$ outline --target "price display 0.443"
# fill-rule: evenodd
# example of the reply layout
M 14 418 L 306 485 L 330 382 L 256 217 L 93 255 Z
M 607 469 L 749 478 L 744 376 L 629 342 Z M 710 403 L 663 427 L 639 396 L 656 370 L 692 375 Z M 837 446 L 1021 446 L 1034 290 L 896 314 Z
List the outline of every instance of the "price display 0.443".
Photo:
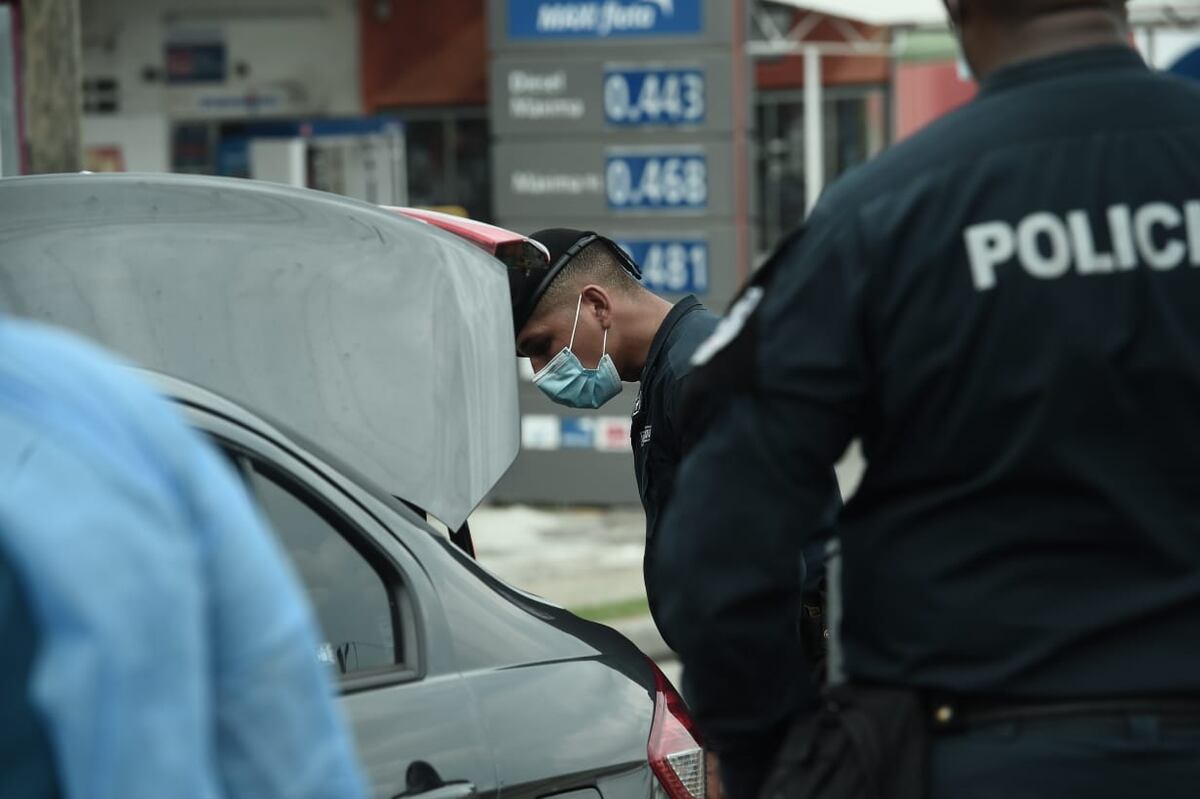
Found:
M 609 209 L 617 210 L 704 210 L 708 204 L 708 179 L 707 160 L 703 154 L 682 154 L 628 155 L 610 155 L 606 161 L 606 192 Z
M 703 123 L 706 115 L 706 96 L 704 72 L 698 69 L 610 69 L 605 72 L 604 95 L 605 118 L 608 124 L 621 126 L 696 125 Z

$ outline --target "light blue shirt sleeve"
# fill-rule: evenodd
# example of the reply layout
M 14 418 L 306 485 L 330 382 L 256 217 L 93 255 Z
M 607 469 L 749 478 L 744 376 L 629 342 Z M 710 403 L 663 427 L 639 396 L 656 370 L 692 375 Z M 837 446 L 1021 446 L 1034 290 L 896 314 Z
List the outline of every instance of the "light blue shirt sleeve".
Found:
M 318 661 L 314 619 L 296 577 L 236 478 L 216 453 L 180 420 L 169 406 L 100 352 L 66 335 L 27 324 L 0 320 L 0 546 L 23 582 L 42 635 L 31 688 L 52 742 L 63 795 L 91 799 L 326 797 L 356 799 L 366 792 L 327 671 Z

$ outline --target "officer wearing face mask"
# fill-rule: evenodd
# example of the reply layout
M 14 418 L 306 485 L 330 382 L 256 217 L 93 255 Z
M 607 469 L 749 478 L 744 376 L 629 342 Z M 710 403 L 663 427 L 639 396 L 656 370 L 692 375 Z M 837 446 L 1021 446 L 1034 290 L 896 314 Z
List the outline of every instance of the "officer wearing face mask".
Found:
M 550 256 L 548 269 L 509 269 L 509 277 L 518 355 L 529 358 L 535 371 L 534 383 L 555 403 L 574 408 L 597 409 L 623 391 L 623 382 L 640 382 L 640 393 L 634 405 L 631 432 L 635 474 L 646 519 L 647 538 L 644 567 L 650 609 L 657 623 L 657 582 L 651 578 L 660 519 L 673 490 L 676 471 L 686 448 L 682 435 L 680 409 L 692 357 L 699 344 L 709 338 L 720 320 L 691 295 L 672 305 L 640 284 L 641 270 L 615 242 L 593 232 L 558 228 L 539 231 L 529 237 L 545 246 Z M 822 549 L 818 546 L 806 549 L 806 621 L 802 635 L 819 639 L 823 628 L 820 593 L 824 574 Z M 710 769 L 715 768 L 715 758 L 710 757 Z M 718 783 L 714 772 L 710 785 Z
M 692 295 L 672 305 L 640 284 L 640 268 L 613 241 L 591 232 L 560 228 L 543 230 L 530 237 L 544 245 L 550 254 L 549 270 L 509 271 L 518 354 L 529 358 L 536 373 L 534 382 L 552 401 L 571 408 L 598 408 L 621 392 L 624 382 L 640 381 L 640 393 L 634 407 L 631 434 L 638 487 L 647 520 L 647 566 L 652 559 L 654 535 L 661 512 L 670 495 L 681 454 L 678 417 L 680 399 L 689 361 L 697 346 L 713 332 L 718 319 Z M 646 585 L 654 609 L 654 586 Z

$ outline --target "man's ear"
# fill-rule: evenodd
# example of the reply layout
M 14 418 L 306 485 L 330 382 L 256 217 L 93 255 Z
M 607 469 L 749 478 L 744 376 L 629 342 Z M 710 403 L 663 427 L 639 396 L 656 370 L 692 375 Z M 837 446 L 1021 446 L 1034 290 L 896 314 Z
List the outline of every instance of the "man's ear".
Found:
M 611 295 L 601 286 L 594 284 L 587 284 L 582 291 L 582 300 L 584 308 L 594 314 L 604 330 L 611 328 L 613 311 Z

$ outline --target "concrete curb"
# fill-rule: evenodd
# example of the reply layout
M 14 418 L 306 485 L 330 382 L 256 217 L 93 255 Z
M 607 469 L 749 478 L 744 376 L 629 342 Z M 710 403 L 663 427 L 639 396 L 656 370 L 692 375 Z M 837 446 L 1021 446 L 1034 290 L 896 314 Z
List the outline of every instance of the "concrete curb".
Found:
M 657 661 L 676 660 L 677 656 L 665 643 L 650 616 L 643 616 L 604 622 L 609 626 L 615 629 L 627 638 L 648 656 Z

